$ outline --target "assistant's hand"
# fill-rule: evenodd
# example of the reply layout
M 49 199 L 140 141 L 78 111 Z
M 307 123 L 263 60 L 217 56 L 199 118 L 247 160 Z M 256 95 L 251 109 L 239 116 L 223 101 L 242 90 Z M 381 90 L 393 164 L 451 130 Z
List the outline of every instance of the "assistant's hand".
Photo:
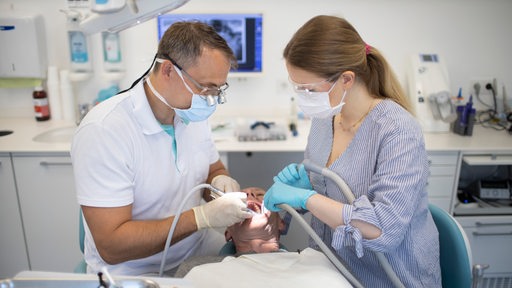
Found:
M 311 190 L 312 188 L 308 175 L 305 169 L 304 165 L 300 165 L 293 163 L 287 166 L 274 177 L 274 182 L 280 182 L 299 188 L 307 189 Z
M 276 206 L 282 204 L 287 204 L 294 208 L 299 208 L 306 209 L 307 200 L 313 195 L 317 193 L 314 190 L 298 188 L 283 183 L 279 181 L 277 181 L 268 189 L 264 197 L 264 206 L 268 209 L 272 211 L 278 211 L 282 210 Z
M 240 195 L 237 193 L 227 193 L 222 196 L 203 205 L 195 207 L 193 209 L 198 230 L 205 228 L 215 228 L 226 227 L 242 221 L 247 218 L 251 218 L 252 214 L 248 212 L 246 204 L 240 199 Z
M 240 186 L 238 182 L 232 178 L 226 175 L 216 175 L 212 180 L 211 185 L 220 190 L 226 192 L 237 192 L 241 191 Z

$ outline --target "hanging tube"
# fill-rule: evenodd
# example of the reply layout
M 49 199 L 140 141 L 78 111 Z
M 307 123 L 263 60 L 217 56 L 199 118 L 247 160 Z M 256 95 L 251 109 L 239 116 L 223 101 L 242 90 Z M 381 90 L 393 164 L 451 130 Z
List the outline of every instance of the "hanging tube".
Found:
M 332 171 L 325 167 L 321 167 L 315 164 L 311 160 L 305 159 L 302 163 L 306 169 L 306 170 L 317 173 L 326 177 L 335 182 L 351 205 L 355 199 L 355 198 L 351 190 L 343 179 L 338 175 Z M 405 288 L 387 260 L 383 253 L 376 251 L 375 252 L 381 266 L 395 287 L 401 288 Z

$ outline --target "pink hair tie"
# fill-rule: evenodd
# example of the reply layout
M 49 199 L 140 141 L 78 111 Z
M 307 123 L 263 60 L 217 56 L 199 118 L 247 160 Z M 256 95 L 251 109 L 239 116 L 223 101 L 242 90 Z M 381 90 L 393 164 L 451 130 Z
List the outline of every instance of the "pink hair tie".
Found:
M 371 51 L 371 47 L 372 48 L 370 45 L 366 44 L 365 45 L 365 49 L 366 55 L 369 55 Z

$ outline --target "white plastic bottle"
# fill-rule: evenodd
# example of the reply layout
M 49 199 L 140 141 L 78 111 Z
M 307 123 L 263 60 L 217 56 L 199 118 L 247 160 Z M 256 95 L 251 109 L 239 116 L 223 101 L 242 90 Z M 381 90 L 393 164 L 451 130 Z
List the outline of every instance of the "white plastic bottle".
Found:
M 60 70 L 60 90 L 62 105 L 62 115 L 64 120 L 76 122 L 76 113 L 75 100 L 69 76 L 69 70 Z
M 59 81 L 58 70 L 56 66 L 49 66 L 48 69 L 47 84 L 49 104 L 51 108 L 51 116 L 53 120 L 62 120 L 62 109 L 60 93 Z
M 74 72 L 88 72 L 92 70 L 92 67 L 88 45 L 87 37 L 83 32 L 75 30 L 68 31 L 70 52 L 71 70 Z

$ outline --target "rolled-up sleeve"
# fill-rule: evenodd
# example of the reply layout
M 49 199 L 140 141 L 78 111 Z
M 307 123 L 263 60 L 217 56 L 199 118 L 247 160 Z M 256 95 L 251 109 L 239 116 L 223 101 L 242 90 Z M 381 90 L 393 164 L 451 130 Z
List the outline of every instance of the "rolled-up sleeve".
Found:
M 423 142 L 414 135 L 410 134 L 393 137 L 383 146 L 378 158 L 378 164 L 367 193 L 359 193 L 359 197 L 351 204 L 345 204 L 342 213 L 344 224 L 336 228 L 333 234 L 332 247 L 338 250 L 348 243 L 355 246 L 357 257 L 364 256 L 363 248 L 381 252 L 385 252 L 395 249 L 401 242 L 414 214 L 418 202 L 423 196 L 419 193 L 426 193 L 424 189 L 428 174 L 428 170 Z M 355 219 L 368 223 L 381 230 L 381 234 L 378 238 L 370 240 L 362 238 L 362 233 L 350 223 Z

